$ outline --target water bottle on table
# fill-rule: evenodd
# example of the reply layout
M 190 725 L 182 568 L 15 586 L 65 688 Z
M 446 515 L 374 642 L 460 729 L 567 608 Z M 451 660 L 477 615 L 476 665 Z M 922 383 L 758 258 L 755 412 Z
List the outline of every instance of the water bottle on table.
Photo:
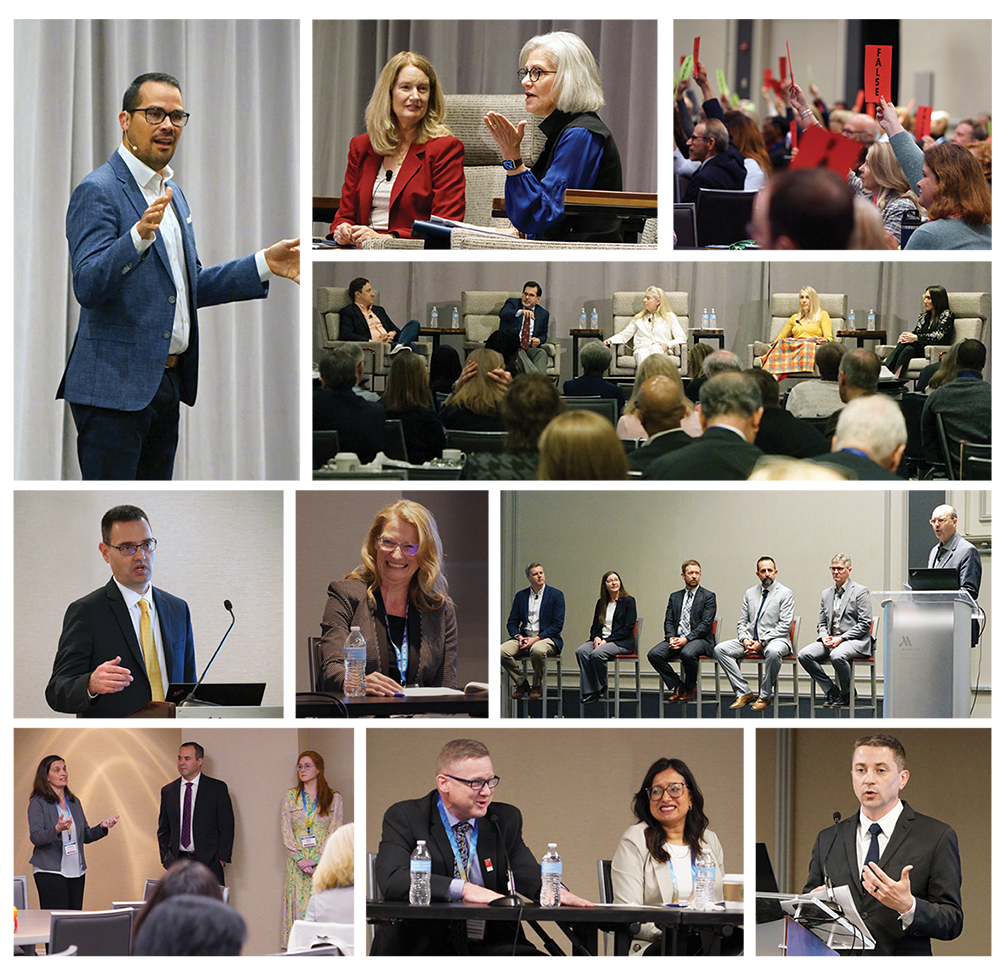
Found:
M 430 328 L 439 328 L 439 318 L 437 306 L 433 306 L 430 318 Z
M 712 908 L 715 903 L 715 890 L 716 864 L 710 851 L 706 849 L 694 859 L 693 867 L 694 871 L 694 888 L 693 903 L 695 908 L 706 910 Z
M 540 905 L 544 907 L 558 907 L 561 903 L 561 885 L 562 865 L 561 856 L 556 852 L 556 843 L 549 843 L 547 852 L 541 860 L 541 876 L 542 882 L 540 898 Z
M 353 625 L 345 645 L 345 669 L 344 692 L 347 697 L 364 697 L 366 691 L 367 644 L 359 627 Z
M 410 857 L 410 878 L 409 901 L 410 905 L 429 905 L 431 901 L 431 889 L 430 885 L 431 867 L 431 857 L 425 840 L 418 840 L 417 844 Z

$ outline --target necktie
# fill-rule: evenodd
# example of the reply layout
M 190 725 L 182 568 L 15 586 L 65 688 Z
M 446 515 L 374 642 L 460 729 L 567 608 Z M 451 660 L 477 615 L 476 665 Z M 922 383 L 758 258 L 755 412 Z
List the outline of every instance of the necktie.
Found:
M 757 615 L 754 628 L 754 641 L 759 641 L 759 624 L 762 612 L 769 592 L 768 588 L 763 589 L 761 603 Z
M 938 547 L 936 558 L 935 557 L 934 567 L 939 567 L 946 552 L 945 544 L 941 543 Z
M 185 795 L 183 809 L 181 835 L 181 844 L 182 848 L 189 849 L 191 845 L 191 830 L 192 800 L 193 782 L 189 781 L 185 785 Z
M 842 586 L 835 589 L 835 601 L 833 609 L 833 620 L 830 629 L 831 635 L 835 636 L 839 634 L 839 621 L 843 611 L 843 600 L 844 590 Z
M 871 862 L 878 863 L 880 855 L 878 837 L 882 832 L 880 827 L 877 823 L 873 823 L 870 827 L 870 844 L 864 862 L 865 867 Z
M 467 821 L 461 821 L 455 825 L 455 831 L 459 854 L 456 862 L 454 877 L 459 879 L 462 875 L 457 861 L 461 860 L 462 867 L 465 871 L 464 878 L 468 879 L 469 851 L 469 845 L 467 833 L 471 828 L 471 824 Z
M 686 638 L 690 631 L 690 619 L 694 593 L 689 591 L 687 592 L 678 629 L 679 636 Z
M 140 599 L 138 603 L 141 612 L 140 621 L 140 636 L 142 651 L 151 690 L 151 697 L 153 701 L 164 701 L 164 692 L 159 662 L 151 630 L 151 620 L 146 599 Z
M 451 923 L 450 929 L 456 945 L 462 955 L 466 955 L 468 951 L 468 940 L 482 940 L 484 933 L 485 921 L 467 920 L 464 926 L 461 921 L 456 920 Z M 454 826 L 458 851 L 458 856 L 455 862 L 454 878 L 463 877 L 458 864 L 460 860 L 465 873 L 464 879 L 469 879 L 469 842 L 467 833 L 471 830 L 472 824 L 467 821 L 461 821 Z
M 520 337 L 520 346 L 522 350 L 528 349 L 530 338 L 530 320 L 526 314 L 522 314 L 522 323 Z

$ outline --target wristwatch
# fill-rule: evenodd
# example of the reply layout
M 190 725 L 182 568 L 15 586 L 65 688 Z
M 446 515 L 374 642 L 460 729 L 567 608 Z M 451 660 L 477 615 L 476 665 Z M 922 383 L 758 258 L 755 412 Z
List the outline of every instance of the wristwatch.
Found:
M 522 161 L 520 157 L 512 160 L 503 160 L 502 165 L 506 171 L 512 171 L 521 165 Z

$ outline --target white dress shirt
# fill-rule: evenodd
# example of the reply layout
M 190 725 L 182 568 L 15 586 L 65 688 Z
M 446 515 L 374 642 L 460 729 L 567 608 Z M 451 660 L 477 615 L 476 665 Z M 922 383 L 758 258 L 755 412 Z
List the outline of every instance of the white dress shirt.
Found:
M 183 847 L 180 843 L 180 835 L 179 838 L 178 850 L 194 852 L 195 848 L 194 825 L 194 814 L 201 773 L 199 772 L 190 782 L 192 786 L 191 805 L 191 830 L 190 843 L 189 847 Z M 180 785 L 180 803 L 181 825 L 183 827 L 184 800 L 187 792 L 186 786 L 189 782 L 181 776 Z
M 898 799 L 896 805 L 884 816 L 877 820 L 871 820 L 865 815 L 863 809 L 859 814 L 859 824 L 856 841 L 856 854 L 860 877 L 865 858 L 871 841 L 870 828 L 873 822 L 877 822 L 881 831 L 878 837 L 879 855 L 883 853 L 894 830 L 903 809 L 902 802 Z M 904 930 L 911 925 L 915 914 L 915 897 L 908 911 L 899 915 Z
M 523 634 L 527 636 L 531 636 L 538 635 L 540 630 L 540 612 L 542 597 L 544 590 L 544 584 L 541 589 L 536 593 L 531 589 L 529 591 L 526 622 Z

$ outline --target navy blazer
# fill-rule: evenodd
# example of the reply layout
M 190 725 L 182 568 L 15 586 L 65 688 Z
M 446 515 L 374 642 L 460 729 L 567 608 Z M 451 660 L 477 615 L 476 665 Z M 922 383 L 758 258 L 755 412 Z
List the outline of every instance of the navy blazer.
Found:
M 174 322 L 176 290 L 163 237 L 157 231 L 153 244 L 141 255 L 136 252 L 130 231 L 149 207 L 128 166 L 116 151 L 107 162 L 87 176 L 74 190 L 65 219 L 72 265 L 74 291 L 81 308 L 77 333 L 56 397 L 75 403 L 127 411 L 139 411 L 150 403 L 162 381 Z M 267 297 L 269 284 L 261 282 L 254 255 L 203 269 L 198 259 L 190 209 L 179 186 L 172 182 L 172 203 L 181 231 L 188 275 L 189 307 L 191 324 L 189 346 L 179 359 L 180 401 L 192 406 L 196 400 L 199 350 L 197 309 L 217 304 Z
M 339 316 L 339 340 L 365 342 L 373 340 L 370 327 L 361 310 L 357 304 L 350 304 L 341 309 Z M 377 305 L 373 305 L 372 309 L 381 322 L 387 332 L 395 332 L 399 330 L 389 317 L 385 309 Z
M 140 643 L 120 590 L 112 578 L 107 584 L 81 599 L 74 601 L 67 609 L 50 679 L 45 692 L 47 704 L 57 712 L 76 713 L 79 717 L 98 718 L 123 717 L 141 708 L 153 698 Z M 159 624 L 168 676 L 164 683 L 194 683 L 197 677 L 190 615 L 187 602 L 153 586 L 152 591 Z M 131 672 L 134 681 L 121 692 L 101 695 L 92 700 L 88 693 L 89 676 L 97 666 L 116 657 L 121 656 L 121 666 Z
M 499 315 L 500 319 L 499 330 L 511 330 L 520 337 L 522 320 L 516 313 L 524 307 L 520 298 L 509 298 L 500 309 Z M 540 344 L 546 343 L 548 330 L 549 312 L 538 303 L 533 307 L 534 321 L 532 336 L 538 338 Z
M 619 598 L 612 621 L 611 632 L 605 641 L 614 643 L 623 649 L 634 651 L 635 640 L 634 633 L 637 617 L 636 603 L 634 597 L 629 596 L 624 598 Z M 600 598 L 595 607 L 595 613 L 590 632 L 589 640 L 601 635 L 603 626 L 600 616 L 601 603 Z
M 562 591 L 545 584 L 540 609 L 538 634 L 541 638 L 550 640 L 561 653 L 563 645 L 561 634 L 565 617 L 565 600 Z M 508 637 L 513 638 L 521 632 L 527 621 L 529 596 L 531 591 L 530 587 L 521 590 L 515 594 L 506 626 Z
M 692 604 L 690 619 L 691 623 L 688 639 L 704 639 L 715 645 L 715 636 L 713 626 L 716 617 L 717 607 L 716 594 L 699 585 Z M 664 621 L 664 642 L 679 635 L 679 625 L 687 589 L 681 589 L 670 595 Z

